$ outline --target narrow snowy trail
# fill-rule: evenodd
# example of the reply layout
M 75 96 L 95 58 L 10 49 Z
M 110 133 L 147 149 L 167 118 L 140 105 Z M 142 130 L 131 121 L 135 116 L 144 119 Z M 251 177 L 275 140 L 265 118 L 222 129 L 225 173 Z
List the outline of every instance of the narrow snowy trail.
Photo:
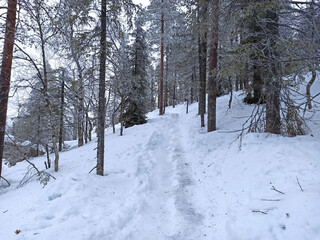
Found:
M 184 148 L 182 140 L 180 117 L 179 113 L 167 113 L 159 123 L 159 127 L 154 130 L 146 144 L 142 149 L 143 155 L 138 156 L 138 169 L 136 175 L 140 182 L 140 186 L 137 192 L 139 198 L 136 206 L 138 206 L 137 216 L 128 224 L 132 226 L 126 226 L 126 231 L 131 228 L 132 232 L 127 232 L 121 236 L 130 239 L 169 239 L 174 239 L 178 240 L 189 239 L 195 239 L 202 234 L 196 230 L 197 226 L 202 224 L 202 216 L 196 211 L 190 198 L 191 193 L 189 188 L 194 182 L 190 174 L 190 164 L 186 161 Z
M 167 107 L 165 115 L 159 116 L 157 110 L 148 114 L 148 123 L 125 129 L 124 136 L 119 136 L 119 128 L 115 134 L 109 131 L 106 135 L 106 146 L 105 176 L 101 177 L 89 172 L 96 163 L 96 142 L 93 141 L 80 148 L 76 148 L 77 142 L 70 142 L 71 150 L 62 152 L 60 158 L 60 169 L 57 174 L 51 169 L 47 170 L 57 179 L 49 181 L 45 189 L 37 180 L 37 175 L 21 188 L 16 188 L 29 167 L 26 162 L 19 163 L 14 167 L 4 166 L 5 177 L 11 182 L 12 187 L 0 188 L 0 239 L 29 240 L 63 240 L 67 239 L 92 240 L 252 240 L 288 239 L 305 240 L 320 239 L 320 199 L 319 125 L 315 125 L 317 130 L 313 135 L 290 138 L 259 133 L 252 133 L 244 136 L 240 152 L 235 129 L 241 128 L 244 120 L 251 112 L 251 106 L 243 105 L 242 101 L 233 102 L 236 106 L 225 112 L 229 97 L 225 96 L 218 99 L 217 106 L 217 124 L 220 129 L 208 134 L 205 128 L 200 128 L 197 104 L 190 105 L 188 115 L 185 111 L 186 105 L 181 104 L 175 108 Z M 40 169 L 44 169 L 45 156 L 30 160 Z M 285 193 L 274 192 L 273 186 Z M 299 188 L 298 178 L 304 191 Z M 15 230 L 22 230 L 18 235 Z
M 181 226 L 181 231 L 172 239 L 195 239 L 202 235 L 201 231 L 197 228 L 202 224 L 203 216 L 197 212 L 192 201 L 191 197 L 193 193 L 190 188 L 194 183 L 194 179 L 192 178 L 189 159 L 186 157 L 185 150 L 186 146 L 184 141 L 186 136 L 183 133 L 180 114 L 174 113 L 176 114 L 172 114 L 172 126 L 170 134 L 173 138 L 172 158 L 176 161 L 176 166 L 178 181 L 178 186 L 176 190 L 176 207 L 181 215 L 183 219 Z

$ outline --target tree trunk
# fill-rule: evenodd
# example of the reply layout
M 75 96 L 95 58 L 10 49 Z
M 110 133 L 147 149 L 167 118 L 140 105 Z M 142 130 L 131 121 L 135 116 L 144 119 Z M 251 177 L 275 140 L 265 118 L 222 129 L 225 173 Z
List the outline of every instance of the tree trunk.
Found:
M 88 137 L 89 133 L 88 135 L 89 127 L 89 121 L 88 108 L 86 111 L 85 117 L 86 115 L 85 123 L 85 127 L 84 136 L 85 144 L 89 143 L 88 142 Z
M 279 32 L 278 27 L 278 14 L 276 9 L 267 9 L 267 18 L 269 21 L 266 26 L 267 31 L 267 36 L 269 39 L 269 45 L 267 49 L 266 55 L 268 56 L 268 71 L 267 75 L 268 79 L 265 81 L 266 87 L 266 127 L 265 131 L 276 134 L 280 134 L 281 130 L 280 104 L 281 81 L 281 77 L 279 74 L 278 58 L 277 53 L 274 46 L 275 46 Z
M 262 70 L 257 64 L 254 64 L 253 67 L 253 99 L 250 100 L 250 102 L 256 104 L 263 103 L 264 101 L 264 97 L 262 94 L 262 90 L 263 82 L 261 74 Z M 257 61 L 256 59 L 255 61 Z
M 271 83 L 267 83 L 266 90 L 267 88 L 266 97 L 266 127 L 265 132 L 268 132 L 276 134 L 280 134 L 281 127 L 280 106 L 280 93 L 281 87 L 280 82 L 277 76 L 274 76 L 273 79 L 269 79 Z
M 249 104 L 260 104 L 265 102 L 265 96 L 263 96 L 263 90 L 265 77 L 263 71 L 266 67 L 262 61 L 263 57 L 264 59 L 265 45 L 264 41 L 265 41 L 267 37 L 265 34 L 265 28 L 262 22 L 268 21 L 264 18 L 263 13 L 259 13 L 262 8 L 257 9 L 253 8 L 249 13 L 250 16 L 246 20 L 247 29 L 249 37 L 245 38 L 242 37 L 242 31 L 240 37 L 240 44 L 250 44 L 252 49 L 249 57 L 250 59 L 250 65 L 246 68 L 245 73 L 249 69 L 253 74 L 253 78 L 251 84 L 251 88 L 253 89 L 253 93 L 250 91 L 244 101 Z M 261 4 L 264 4 L 265 0 L 260 1 L 254 0 L 251 4 L 254 6 L 261 2 Z M 247 90 L 246 83 L 248 82 L 244 82 L 244 86 Z M 248 76 L 246 76 L 246 81 L 248 81 Z M 250 0 L 247 4 L 250 5 Z M 269 8 L 266 5 L 265 8 Z
M 199 14 L 198 21 L 199 25 L 203 24 L 200 27 L 198 40 L 199 58 L 199 114 L 201 117 L 201 127 L 204 127 L 205 125 L 204 115 L 206 111 L 206 76 L 207 54 L 207 32 L 206 27 L 204 23 L 206 19 L 204 19 L 207 14 L 207 4 L 209 3 L 203 2 L 203 6 L 201 6 L 200 0 L 199 3 L 199 10 L 198 16 Z
M 115 123 L 114 119 L 115 117 L 113 113 L 112 115 L 112 123 L 113 133 L 114 135 L 116 131 L 115 127 Z
M 73 113 L 73 117 L 72 130 L 72 140 L 77 140 L 77 129 L 78 131 L 77 126 L 76 117 L 76 113 Z
M 63 130 L 64 122 L 64 106 L 65 100 L 64 102 L 65 94 L 64 88 L 65 86 L 65 77 L 64 75 L 65 71 L 63 70 L 62 76 L 61 89 L 60 102 L 61 100 L 60 107 L 60 120 L 59 137 L 59 151 L 62 151 L 63 145 L 63 136 L 64 128 Z
M 207 128 L 208 132 L 215 131 L 216 129 L 216 104 L 217 82 L 217 72 L 218 54 L 218 50 L 219 28 L 219 0 L 213 0 L 212 2 L 213 6 L 212 27 L 212 35 L 210 53 L 209 73 L 208 90 L 208 124 Z
M 176 91 L 177 85 L 176 87 L 177 83 L 177 75 L 176 66 L 174 72 L 174 77 L 173 92 L 173 108 L 175 108 L 176 102 Z
M 158 104 L 159 113 L 160 115 L 160 105 L 161 101 L 160 96 L 160 77 L 157 82 L 158 84 L 158 92 L 157 90 L 158 96 L 158 103 L 157 106 Z
M 83 146 L 84 142 L 84 95 L 84 87 L 82 69 L 79 60 L 79 59 L 73 52 L 73 57 L 75 62 L 76 62 L 78 74 L 78 79 L 77 83 L 78 87 L 76 94 L 77 98 L 77 114 L 78 112 L 77 119 L 77 126 L 78 130 L 77 131 L 78 135 L 77 140 L 78 138 L 78 147 Z
M 39 152 L 40 138 L 40 129 L 41 129 L 40 127 L 41 117 L 39 113 L 38 117 L 37 122 L 38 120 L 37 125 L 38 123 L 37 128 L 38 128 L 37 131 L 37 143 L 36 156 L 39 156 Z
M 168 105 L 168 77 L 169 71 L 168 56 L 169 49 L 167 46 L 166 51 L 166 69 L 165 84 L 164 100 L 164 107 L 165 109 Z M 165 110 L 164 108 L 164 112 L 165 114 Z
M 150 97 L 150 105 L 149 110 L 155 110 L 153 109 L 154 107 L 154 79 L 155 78 L 151 77 L 150 90 L 151 90 Z
M 160 72 L 159 91 L 159 115 L 163 115 L 164 113 L 164 96 L 163 91 L 164 85 L 163 87 L 164 71 L 164 13 L 163 6 L 164 0 L 161 0 L 162 4 L 161 15 L 161 41 L 160 58 L 161 56 L 160 63 Z
M 74 39 L 74 34 L 73 25 L 70 21 L 70 30 L 71 28 L 70 37 L 70 48 L 72 57 L 76 65 L 78 73 L 78 77 L 77 84 L 78 87 L 76 91 L 77 103 L 77 126 L 78 130 L 77 131 L 78 135 L 77 140 L 78 138 L 78 147 L 83 146 L 84 142 L 84 123 L 85 119 L 84 106 L 84 95 L 83 70 L 80 63 L 80 57 L 79 55 L 74 48 L 74 43 L 73 45 Z
M 49 115 L 49 120 L 51 128 L 52 136 L 52 142 L 53 148 L 55 155 L 55 159 L 54 163 L 55 167 L 54 169 L 56 173 L 59 169 L 59 153 L 57 145 L 56 133 L 55 124 L 52 107 L 47 91 L 47 89 L 45 89 L 45 101 L 48 109 Z M 45 79 L 47 78 L 45 70 L 44 71 L 44 79 Z M 46 79 L 45 81 L 45 82 L 47 81 Z
M 100 64 L 99 87 L 99 94 L 98 117 L 98 129 L 97 136 L 98 134 L 97 153 L 97 175 L 104 176 L 104 148 L 105 126 L 105 111 L 106 113 L 105 104 L 106 100 L 105 99 L 105 88 L 106 66 L 106 0 L 101 0 L 101 14 L 100 18 L 101 24 L 101 36 L 100 43 L 101 47 L 100 54 Z
M 51 162 L 49 153 L 49 149 L 48 144 L 47 143 L 45 147 L 47 159 L 46 168 L 46 169 L 51 168 Z
M 231 106 L 233 98 L 233 87 L 232 78 L 233 77 L 229 76 L 229 85 L 230 97 L 228 105 L 229 109 L 231 109 Z
M 59 168 L 59 153 L 57 145 L 57 139 L 55 125 L 54 115 L 52 106 L 48 92 L 48 81 L 47 62 L 45 48 L 45 39 L 42 28 L 42 22 L 40 18 L 40 3 L 38 3 L 39 5 L 36 9 L 36 19 L 39 30 L 41 45 L 42 60 L 43 68 L 43 80 L 42 78 L 44 100 L 45 100 L 48 109 L 49 117 L 49 121 L 51 130 L 52 140 L 53 149 L 55 154 L 54 168 L 55 172 L 57 172 Z
M 311 88 L 311 87 L 315 81 L 316 77 L 316 71 L 314 70 L 312 70 L 312 75 L 311 79 L 308 83 L 306 89 L 307 101 L 308 109 L 312 109 L 311 94 L 310 92 Z
M 240 78 L 241 76 L 237 74 L 236 76 L 235 87 L 235 91 L 238 91 L 239 89 L 240 82 Z
M 316 62 L 315 61 L 312 67 L 310 67 L 310 68 L 312 75 L 312 76 L 309 82 L 308 83 L 306 88 L 307 102 L 308 109 L 312 109 L 311 94 L 310 89 L 311 91 L 311 86 L 312 86 L 316 79 L 317 74 L 315 70 L 316 64 Z M 315 44 L 315 36 L 314 36 L 316 31 L 315 30 L 315 24 L 316 26 L 315 22 L 312 27 L 312 33 L 311 40 L 312 44 Z M 311 3 L 310 7 L 312 11 L 312 16 L 319 16 L 315 13 L 314 9 L 314 6 L 315 2 L 316 1 L 312 0 Z M 317 52 L 316 48 L 314 54 L 316 54 L 316 50 Z M 315 21 L 314 19 L 313 21 Z
M 92 140 L 92 136 L 93 126 L 91 120 L 90 122 L 90 117 L 88 121 L 89 121 L 89 127 L 88 140 L 91 141 Z
M 189 110 L 189 102 L 187 98 L 186 100 L 186 114 L 188 114 Z
M 190 98 L 190 102 L 193 103 L 194 101 L 194 90 L 196 79 L 196 69 L 197 68 L 193 67 L 193 71 L 191 77 L 191 88 L 190 92 L 191 90 L 190 96 L 191 94 Z
M 124 98 L 121 98 L 120 111 L 120 118 L 119 116 L 120 122 L 120 136 L 123 136 L 123 131 L 124 121 L 123 117 L 124 105 Z
M 78 81 L 79 87 L 77 95 L 78 95 L 78 121 L 77 119 L 78 127 L 78 147 L 83 146 L 84 142 L 84 91 L 83 84 L 82 73 L 80 74 L 79 72 L 79 79 Z
M 1 179 L 4 144 L 5 131 L 6 125 L 7 108 L 8 102 L 8 98 L 10 87 L 11 70 L 12 64 L 13 52 L 14 42 L 15 28 L 16 16 L 17 0 L 8 0 L 8 5 L 7 14 L 5 35 L 2 61 L 0 79 L 0 179 Z

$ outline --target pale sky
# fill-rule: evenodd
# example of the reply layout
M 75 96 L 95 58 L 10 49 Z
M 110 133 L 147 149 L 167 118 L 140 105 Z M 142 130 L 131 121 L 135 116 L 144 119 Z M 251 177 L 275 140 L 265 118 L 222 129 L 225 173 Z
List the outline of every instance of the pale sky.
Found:
M 141 3 L 144 7 L 145 6 L 149 5 L 149 0 L 133 0 L 134 3 L 137 4 Z

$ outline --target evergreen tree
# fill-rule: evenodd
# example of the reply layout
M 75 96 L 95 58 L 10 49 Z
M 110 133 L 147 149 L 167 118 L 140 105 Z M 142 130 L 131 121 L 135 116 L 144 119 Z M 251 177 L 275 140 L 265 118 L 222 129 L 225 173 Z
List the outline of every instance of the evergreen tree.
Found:
M 124 126 L 129 127 L 135 125 L 142 124 L 146 123 L 146 114 L 148 110 L 148 106 L 147 105 L 148 101 L 147 88 L 148 83 L 147 78 L 147 73 L 148 57 L 146 40 L 145 39 L 146 35 L 143 29 L 143 20 L 140 15 L 137 19 L 135 23 L 136 27 L 134 34 L 135 39 L 132 48 L 131 60 L 132 68 L 132 74 L 130 88 L 130 92 L 127 98 L 126 107 L 123 117 L 124 121 Z

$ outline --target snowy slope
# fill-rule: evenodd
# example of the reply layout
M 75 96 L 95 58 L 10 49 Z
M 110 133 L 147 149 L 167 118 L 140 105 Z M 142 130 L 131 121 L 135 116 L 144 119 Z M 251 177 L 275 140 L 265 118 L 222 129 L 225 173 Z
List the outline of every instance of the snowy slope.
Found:
M 264 134 L 247 134 L 242 140 L 242 146 L 240 151 L 237 130 L 251 113 L 252 107 L 243 104 L 239 96 L 234 99 L 232 109 L 227 111 L 228 95 L 218 99 L 218 131 L 207 134 L 205 130 L 199 128 L 200 121 L 195 103 L 189 107 L 189 114 L 185 113 L 185 105 L 181 105 L 173 109 L 169 107 L 164 116 L 158 116 L 156 111 L 149 114 L 147 124 L 126 129 L 123 137 L 109 133 L 106 136 L 106 176 L 102 177 L 89 172 L 95 165 L 95 141 L 84 146 L 62 153 L 60 159 L 60 172 L 49 171 L 58 179 L 52 181 L 44 188 L 35 180 L 20 188 L 16 189 L 27 168 L 27 163 L 18 163 L 16 167 L 4 168 L 4 175 L 13 185 L 9 188 L 4 188 L 3 182 L 0 189 L 0 239 L 51 240 L 70 239 L 117 240 L 130 239 L 134 240 L 165 239 L 255 240 L 276 239 L 315 240 L 320 239 L 320 138 L 317 120 L 312 126 L 317 130 L 311 135 L 290 138 Z M 39 168 L 43 168 L 44 158 L 37 158 L 32 160 Z M 21 229 L 19 235 L 14 232 Z M 299 188 L 298 179 L 303 190 Z

